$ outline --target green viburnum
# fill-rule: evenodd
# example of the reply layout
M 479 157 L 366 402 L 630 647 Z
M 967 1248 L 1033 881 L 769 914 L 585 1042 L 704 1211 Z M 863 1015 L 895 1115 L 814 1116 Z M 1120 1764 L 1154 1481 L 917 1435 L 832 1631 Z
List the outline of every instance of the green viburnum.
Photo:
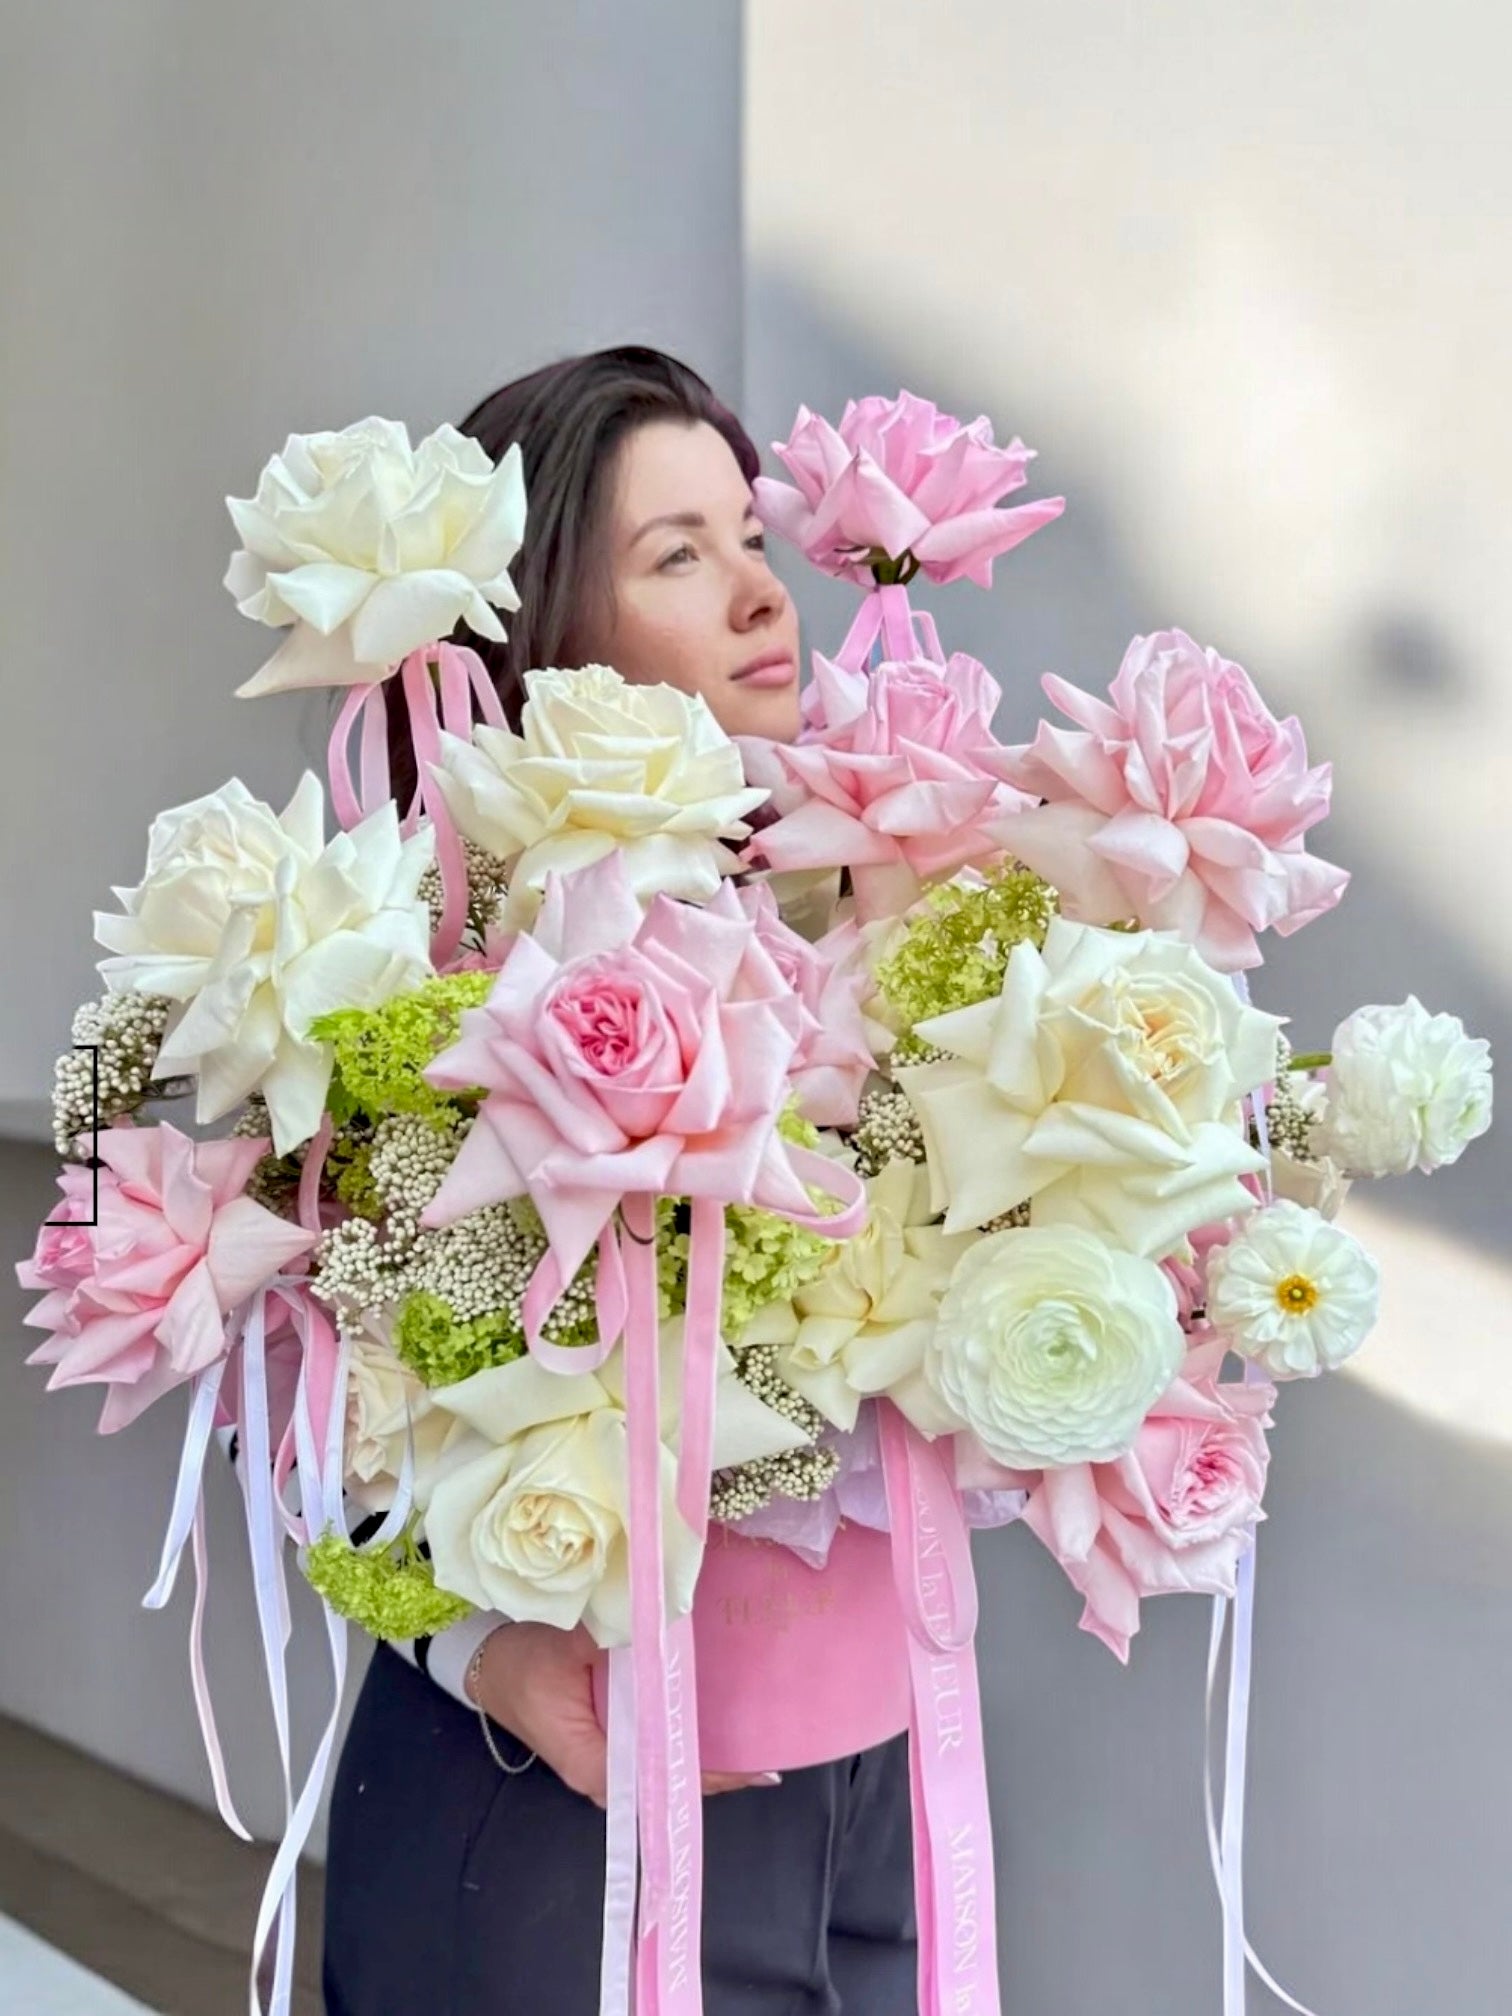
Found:
M 372 1142 L 370 1138 L 354 1139 L 338 1134 L 333 1140 L 327 1162 L 326 1175 L 334 1171 L 336 1196 L 356 1215 L 375 1222 L 381 1219 L 385 1208 L 383 1199 L 374 1181 L 371 1166 Z
M 468 1600 L 436 1587 L 433 1564 L 419 1553 L 408 1529 L 401 1539 L 398 1551 L 360 1552 L 333 1529 L 305 1548 L 300 1565 L 308 1581 L 336 1613 L 357 1623 L 374 1638 L 399 1640 L 434 1635 L 472 1612 L 474 1606 Z
M 731 1205 L 725 1209 L 726 1245 L 721 1325 L 726 1336 L 737 1337 L 759 1310 L 776 1301 L 786 1300 L 820 1272 L 833 1242 L 778 1215 L 753 1206 Z M 662 1199 L 657 1206 L 658 1268 L 663 1319 L 680 1313 L 685 1309 L 690 1235 L 687 1203 Z M 817 1148 L 820 1132 L 790 1104 L 778 1121 L 778 1133 L 796 1145 Z
M 421 1077 L 422 1069 L 457 1039 L 462 1011 L 485 1002 L 497 977 L 489 971 L 437 976 L 373 1009 L 337 1009 L 312 1020 L 309 1035 L 334 1047 L 334 1069 L 326 1104 L 338 1126 L 360 1115 L 374 1123 L 394 1113 L 430 1114 L 452 1106 L 460 1095 L 436 1090 Z
M 1008 864 L 979 877 L 962 878 L 940 885 L 928 893 L 895 949 L 879 964 L 875 980 L 882 995 L 907 1029 L 928 1017 L 989 999 L 1000 992 L 1010 953 L 1017 944 L 1028 942 L 1040 947 L 1057 906 L 1054 889 L 1031 871 Z
M 517 1313 L 502 1309 L 468 1320 L 459 1320 L 447 1299 L 425 1290 L 408 1294 L 399 1305 L 391 1339 L 397 1355 L 430 1388 L 453 1384 L 492 1366 L 509 1363 L 523 1355 L 527 1346 Z

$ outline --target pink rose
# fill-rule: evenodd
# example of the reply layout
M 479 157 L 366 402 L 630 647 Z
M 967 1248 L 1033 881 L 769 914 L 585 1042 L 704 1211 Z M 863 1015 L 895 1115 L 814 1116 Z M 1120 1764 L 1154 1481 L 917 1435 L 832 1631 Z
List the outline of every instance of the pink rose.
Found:
M 762 758 L 764 772 L 781 778 L 774 796 L 779 817 L 753 837 L 748 852 L 778 870 L 849 867 L 861 921 L 901 913 L 918 896 L 921 885 L 1003 851 L 987 828 L 1029 802 L 1001 778 L 1004 751 L 991 730 L 1000 689 L 979 661 L 957 652 L 942 667 L 926 660 L 885 662 L 868 671 L 850 671 L 814 654 L 820 705 L 816 732 L 797 746 L 772 745 Z
M 542 1215 L 561 1280 L 571 1280 L 626 1194 L 667 1194 L 759 1203 L 803 1215 L 813 1208 L 775 1126 L 786 1099 L 803 1013 L 746 915 L 656 897 L 643 919 L 618 853 L 578 872 L 552 877 L 536 931 L 513 940 L 486 1004 L 462 1012 L 460 1040 L 428 1066 L 424 1076 L 439 1088 L 483 1087 L 484 1102 L 439 1192 L 421 1216 L 424 1227 L 443 1226 L 487 1205 L 529 1193 Z
M 23 1320 L 53 1333 L 26 1361 L 54 1366 L 47 1389 L 100 1381 L 109 1388 L 99 1425 L 102 1434 L 127 1426 L 157 1398 L 215 1361 L 226 1350 L 225 1323 L 231 1311 L 314 1243 L 314 1235 L 288 1223 L 243 1195 L 251 1170 L 270 1148 L 266 1140 L 230 1139 L 195 1143 L 170 1125 L 113 1128 L 99 1135 L 99 1224 L 86 1229 L 87 1254 L 78 1247 L 79 1233 L 43 1227 L 33 1260 L 16 1268 L 21 1286 L 48 1291 Z M 91 1175 L 70 1166 L 59 1178 L 70 1220 L 89 1214 Z
M 815 945 L 784 924 L 770 887 L 756 882 L 737 888 L 727 880 L 709 908 L 749 917 L 759 941 L 802 1009 L 802 1021 L 791 1073 L 791 1089 L 802 1115 L 820 1128 L 854 1126 L 861 1092 L 874 1065 L 860 1005 L 869 983 L 861 963 L 852 957 L 858 935 L 854 924 L 842 924 Z
M 1192 1331 L 1198 1324 L 1206 1303 L 1206 1265 L 1209 1254 L 1227 1243 L 1232 1235 L 1234 1221 L 1230 1220 L 1199 1229 L 1187 1236 L 1192 1257 L 1187 1258 L 1178 1253 L 1166 1257 L 1159 1263 L 1176 1291 L 1179 1319 L 1184 1329 Z
M 58 1180 L 63 1197 L 57 1220 L 45 1222 L 39 1229 L 31 1262 L 19 1263 L 16 1271 L 21 1285 L 32 1290 L 61 1292 L 65 1297 L 90 1276 L 94 1266 L 94 1178 L 89 1170 L 73 1162 L 61 1169 Z
M 1260 963 L 1256 932 L 1274 928 L 1285 936 L 1334 907 L 1348 882 L 1347 872 L 1307 854 L 1302 836 L 1329 811 L 1331 766 L 1309 767 L 1303 731 L 1295 718 L 1277 722 L 1243 669 L 1177 630 L 1133 639 L 1105 703 L 1052 676 L 1043 681 L 1046 693 L 1079 727 L 1075 732 L 1041 722 L 1034 743 L 1008 751 L 1003 774 L 1026 791 L 1049 802 L 996 829 L 999 842 L 1057 887 L 1065 914 L 1077 921 L 1105 924 L 1133 915 L 1145 926 L 1176 931 L 1220 971 L 1236 971 Z
M 1269 1455 L 1266 1435 L 1276 1391 L 1269 1383 L 1219 1382 L 1225 1346 L 1207 1336 L 1190 1350 L 1182 1373 L 1147 1417 L 1130 1452 L 1113 1462 L 1032 1473 L 1000 1472 L 998 1478 L 1030 1487 L 1024 1521 L 1055 1557 L 1085 1602 L 1080 1627 L 1098 1637 L 1125 1663 L 1140 1622 L 1140 1600 L 1168 1593 L 1234 1594 L 1237 1567 L 1259 1521 Z
M 984 415 L 966 426 L 922 399 L 902 391 L 895 400 L 873 397 L 848 403 L 838 428 L 801 406 L 790 439 L 772 446 L 795 483 L 758 479 L 754 486 L 755 506 L 765 523 L 800 547 L 809 561 L 828 573 L 865 584 L 871 579 L 871 554 L 877 550 L 895 561 L 911 553 L 929 579 L 942 583 L 964 578 L 990 587 L 992 562 L 1063 512 L 1061 497 L 1000 511 L 999 500 L 1024 486 L 1032 453 L 1016 437 L 1006 448 L 994 445 L 992 426 Z

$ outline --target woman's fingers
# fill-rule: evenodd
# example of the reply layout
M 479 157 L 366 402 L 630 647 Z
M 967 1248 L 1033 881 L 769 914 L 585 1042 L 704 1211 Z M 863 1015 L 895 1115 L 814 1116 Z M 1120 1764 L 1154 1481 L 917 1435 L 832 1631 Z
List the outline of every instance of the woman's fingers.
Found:
M 708 1796 L 751 1788 L 769 1788 L 781 1784 L 781 1775 L 777 1773 L 749 1774 L 732 1774 L 706 1771 L 702 1775 L 703 1793 Z

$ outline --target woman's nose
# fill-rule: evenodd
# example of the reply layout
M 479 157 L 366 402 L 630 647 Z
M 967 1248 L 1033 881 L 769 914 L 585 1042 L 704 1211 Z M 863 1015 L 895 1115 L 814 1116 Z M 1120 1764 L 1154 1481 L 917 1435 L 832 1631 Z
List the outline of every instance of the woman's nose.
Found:
M 787 591 L 761 554 L 746 555 L 734 586 L 732 601 L 732 621 L 737 629 L 748 629 L 770 621 L 784 612 L 790 600 Z

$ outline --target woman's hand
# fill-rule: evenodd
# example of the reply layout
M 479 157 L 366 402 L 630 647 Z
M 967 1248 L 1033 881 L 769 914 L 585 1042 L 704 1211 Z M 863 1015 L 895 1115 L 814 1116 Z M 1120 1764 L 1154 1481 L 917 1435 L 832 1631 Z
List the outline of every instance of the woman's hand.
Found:
M 595 1710 L 592 1674 L 599 1650 L 583 1626 L 568 1632 L 539 1623 L 509 1623 L 494 1630 L 485 1642 L 477 1670 L 476 1705 L 538 1755 L 570 1788 L 604 1809 L 607 1803 L 607 1742 Z M 779 1783 L 778 1774 L 750 1776 L 704 1772 L 705 1795 Z

